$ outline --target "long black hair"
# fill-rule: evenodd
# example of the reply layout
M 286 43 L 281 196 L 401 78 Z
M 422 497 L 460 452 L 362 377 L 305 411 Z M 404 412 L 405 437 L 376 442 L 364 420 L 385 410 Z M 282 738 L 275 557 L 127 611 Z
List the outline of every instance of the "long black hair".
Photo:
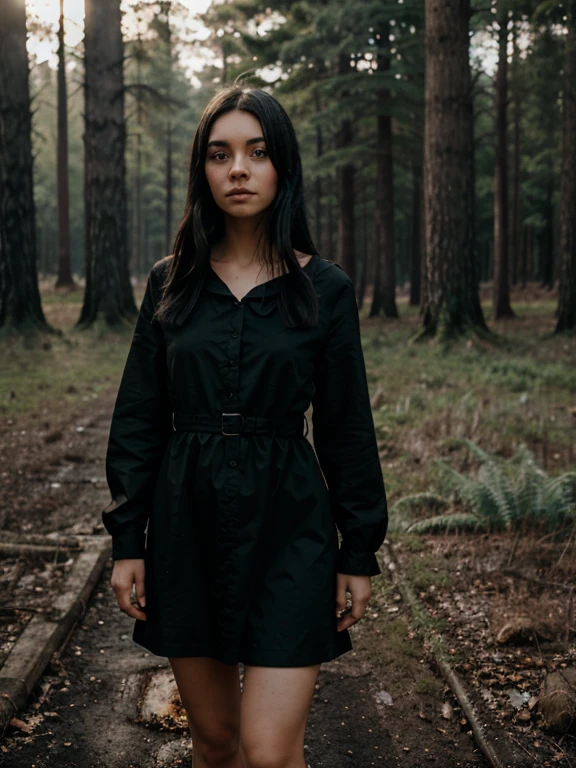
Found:
M 225 223 L 223 211 L 215 202 L 205 174 L 205 162 L 211 126 L 220 116 L 232 110 L 243 110 L 255 116 L 260 122 L 268 153 L 277 173 L 277 194 L 267 210 L 258 241 L 264 237 L 263 257 L 274 275 L 275 262 L 280 264 L 280 312 L 285 325 L 291 327 L 316 325 L 318 318 L 318 304 L 312 281 L 299 265 L 293 249 L 306 253 L 317 255 L 308 227 L 304 200 L 302 168 L 297 139 L 290 118 L 279 102 L 265 90 L 231 85 L 218 92 L 205 107 L 193 138 L 185 211 L 176 235 L 172 254 L 164 283 L 162 297 L 157 308 L 156 317 L 162 324 L 179 326 L 184 323 L 195 305 L 210 261 L 210 249 L 224 234 Z

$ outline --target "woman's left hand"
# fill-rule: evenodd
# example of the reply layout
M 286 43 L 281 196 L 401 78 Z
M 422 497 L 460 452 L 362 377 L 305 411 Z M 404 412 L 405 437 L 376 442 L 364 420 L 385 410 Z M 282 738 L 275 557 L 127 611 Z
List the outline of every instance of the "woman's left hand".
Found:
M 337 627 L 338 631 L 342 631 L 359 621 L 366 609 L 368 603 L 373 594 L 372 589 L 370 576 L 362 576 L 343 574 L 337 573 L 336 616 L 339 618 Z M 352 605 L 350 611 L 345 613 L 340 619 L 339 614 L 347 609 L 347 591 L 351 592 L 351 597 Z

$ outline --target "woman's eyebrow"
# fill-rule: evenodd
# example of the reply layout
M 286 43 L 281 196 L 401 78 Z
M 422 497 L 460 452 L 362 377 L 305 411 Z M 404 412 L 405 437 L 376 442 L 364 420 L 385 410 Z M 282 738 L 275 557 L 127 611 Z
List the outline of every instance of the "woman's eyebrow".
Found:
M 230 146 L 228 141 L 223 140 L 213 140 L 208 143 L 207 148 L 214 146 L 223 147 Z M 256 137 L 246 140 L 246 145 L 249 145 L 265 141 L 264 137 L 260 136 Z

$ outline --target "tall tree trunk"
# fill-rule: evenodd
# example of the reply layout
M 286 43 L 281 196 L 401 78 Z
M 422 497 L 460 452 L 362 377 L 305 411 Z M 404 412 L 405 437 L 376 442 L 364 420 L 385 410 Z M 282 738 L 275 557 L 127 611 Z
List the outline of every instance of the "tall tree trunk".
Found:
M 423 319 L 425 312 L 425 303 L 424 299 L 427 276 L 426 238 L 425 215 L 425 201 L 423 179 L 423 174 L 420 182 L 421 188 L 420 211 L 420 270 L 419 279 L 420 283 L 419 300 L 420 309 L 419 314 Z
M 165 234 L 165 251 L 164 255 L 168 255 L 172 254 L 173 248 L 172 216 L 173 202 L 173 185 L 172 162 L 172 131 L 170 118 L 168 118 L 167 131 L 166 164 L 166 179 L 165 183 L 166 195 Z
M 71 271 L 70 243 L 69 202 L 68 154 L 67 90 L 65 62 L 64 35 L 64 12 L 63 8 L 64 0 L 60 0 L 60 8 L 58 38 L 59 43 L 58 52 L 58 64 L 57 77 L 58 99 L 57 107 L 58 113 L 57 161 L 58 213 L 58 238 L 59 246 L 58 275 L 55 287 L 75 287 Z
M 385 318 L 399 318 L 395 297 L 396 281 L 396 268 L 394 218 L 394 185 L 392 131 L 392 119 L 390 113 L 377 115 L 376 202 L 377 231 L 378 235 L 377 247 L 381 255 L 380 262 L 379 294 L 374 296 L 373 305 L 370 312 L 371 316 L 378 314 L 381 307 Z M 385 22 L 377 39 L 377 55 L 378 71 L 383 73 L 390 70 L 389 46 L 390 24 Z M 391 94 L 389 88 L 377 88 L 376 93 L 377 106 L 384 110 L 390 110 Z
M 30 329 L 53 330 L 46 322 L 42 309 L 37 277 L 37 244 L 35 226 L 35 208 L 33 190 L 33 161 L 31 135 L 31 118 L 29 88 L 29 69 L 26 42 L 26 22 L 25 5 L 22 0 L 3 0 L 0 4 L 0 327 L 12 328 L 20 332 Z
M 378 218 L 374 217 L 373 240 L 376 245 L 375 250 L 375 255 L 373 267 L 374 280 L 372 297 L 371 308 L 368 316 L 375 314 L 374 309 L 377 305 L 375 302 L 375 297 L 379 295 L 380 291 L 381 267 L 380 269 L 381 255 L 380 249 L 377 247 L 379 236 L 379 229 L 377 219 Z
M 324 245 L 322 241 L 322 177 L 318 174 L 315 179 L 314 184 L 315 198 L 314 202 L 315 208 L 315 234 L 316 248 L 321 252 L 323 252 Z M 323 136 L 321 126 L 316 126 L 316 157 L 319 158 L 324 154 L 323 145 Z M 321 110 L 321 102 L 319 94 L 315 93 L 315 104 L 316 114 L 319 114 Z
M 144 271 L 144 226 L 142 184 L 142 139 L 144 131 L 144 115 L 142 93 L 142 59 L 144 55 L 141 32 L 139 30 L 137 39 L 136 52 L 136 119 L 137 123 L 134 192 L 134 201 L 131 258 L 130 259 L 130 269 L 133 274 L 142 275 Z
M 369 259 L 368 226 L 368 211 L 367 190 L 368 186 L 365 174 L 366 169 L 364 167 L 361 182 L 361 202 L 362 206 L 361 210 L 362 232 L 362 247 L 361 270 L 361 276 L 357 292 L 358 307 L 362 308 L 365 298 L 367 283 L 367 279 Z
M 424 175 L 426 250 L 426 278 L 423 293 L 423 328 L 418 336 L 435 335 L 442 340 L 469 331 L 488 333 L 481 309 L 473 247 L 473 169 L 472 164 L 473 142 L 473 121 L 469 59 L 469 32 L 470 0 L 425 0 L 425 43 L 426 65 L 425 95 Z
M 165 224 L 165 255 L 171 255 L 173 248 L 172 215 L 173 201 L 172 158 L 172 141 L 171 106 L 169 106 L 167 128 L 166 163 L 166 176 L 165 183 L 166 201 Z M 165 17 L 164 41 L 166 58 L 166 88 L 168 101 L 171 97 L 172 77 L 172 34 L 170 22 L 171 0 L 167 0 L 161 3 L 162 12 Z
M 553 288 L 554 282 L 554 216 L 553 193 L 554 182 L 550 175 L 547 181 L 547 192 L 545 206 L 545 226 L 541 231 L 539 237 L 540 272 L 541 286 L 550 290 Z
M 526 249 L 526 267 L 527 277 L 528 281 L 532 280 L 534 276 L 534 229 L 532 226 L 528 226 Z
M 563 108 L 563 139 L 560 200 L 560 273 L 556 333 L 576 330 L 576 0 L 570 0 L 567 10 L 568 31 L 565 54 Z
M 521 230 L 520 246 L 520 250 L 519 252 L 520 256 L 518 268 L 519 268 L 518 277 L 519 282 L 522 289 L 526 288 L 527 274 L 527 258 L 528 236 L 528 226 L 523 226 Z
M 496 81 L 496 147 L 494 193 L 494 269 L 493 292 L 493 319 L 513 318 L 515 315 L 510 304 L 508 252 L 508 172 L 507 129 L 507 28 L 508 15 L 501 0 L 499 0 L 498 13 L 499 31 L 498 35 L 499 51 Z
M 125 163 L 126 128 L 124 114 L 123 49 L 121 30 L 120 0 L 85 0 L 85 231 L 86 287 L 83 306 L 77 326 L 89 326 L 102 316 L 108 325 L 117 325 L 124 318 L 131 318 L 137 311 L 129 278 L 127 236 L 126 170 Z
M 513 50 L 511 80 L 513 92 L 513 151 L 512 174 L 512 204 L 511 209 L 512 217 L 509 230 L 509 258 L 511 270 L 511 284 L 517 284 L 519 275 L 521 256 L 521 168 L 521 98 L 518 74 L 519 60 L 519 51 L 517 40 L 516 19 L 513 19 Z
M 411 252 L 411 268 L 410 297 L 409 302 L 411 306 L 416 306 L 420 305 L 421 288 L 421 219 L 422 187 L 422 169 L 417 164 L 413 164 L 412 169 L 412 215 L 411 242 L 410 246 Z
M 334 244 L 333 208 L 331 199 L 328 199 L 326 206 L 326 235 L 325 239 L 327 246 L 328 259 L 334 260 L 333 256 L 335 253 L 336 248 Z M 335 189 L 335 180 L 331 178 L 330 189 Z
M 471 279 L 472 285 L 476 286 L 474 297 L 475 306 L 474 313 L 481 316 L 482 312 L 480 302 L 480 288 L 482 268 L 481 261 L 481 256 L 478 251 L 476 219 L 476 210 L 477 206 L 476 195 L 476 149 L 477 143 L 475 139 L 475 124 L 474 101 L 471 95 L 470 102 L 470 109 L 469 116 L 471 118 L 467 121 L 468 139 L 471 149 L 469 160 L 469 165 L 470 181 L 468 185 L 469 201 L 469 207 L 470 251 L 472 255 Z
M 338 260 L 356 286 L 355 233 L 355 218 L 354 214 L 355 194 L 355 168 L 353 162 L 347 162 L 339 167 L 337 171 L 338 225 Z M 336 149 L 346 149 L 350 147 L 353 141 L 353 133 L 350 119 L 343 119 L 336 135 Z M 338 74 L 343 75 L 351 73 L 349 54 L 339 54 L 338 63 Z M 344 92 L 343 98 L 348 97 L 348 93 Z

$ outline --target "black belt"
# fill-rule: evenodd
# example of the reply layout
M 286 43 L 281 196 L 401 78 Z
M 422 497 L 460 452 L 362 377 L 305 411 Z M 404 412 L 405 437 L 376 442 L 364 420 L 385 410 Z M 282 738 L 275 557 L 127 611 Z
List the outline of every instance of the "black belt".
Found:
M 290 414 L 278 420 L 265 417 L 245 415 L 238 413 L 223 413 L 219 415 L 183 413 L 172 413 L 172 424 L 174 431 L 191 431 L 220 433 L 224 435 L 277 434 L 283 436 L 298 438 L 305 437 L 308 433 L 308 422 L 304 414 Z M 306 426 L 306 432 L 303 433 L 304 422 Z

